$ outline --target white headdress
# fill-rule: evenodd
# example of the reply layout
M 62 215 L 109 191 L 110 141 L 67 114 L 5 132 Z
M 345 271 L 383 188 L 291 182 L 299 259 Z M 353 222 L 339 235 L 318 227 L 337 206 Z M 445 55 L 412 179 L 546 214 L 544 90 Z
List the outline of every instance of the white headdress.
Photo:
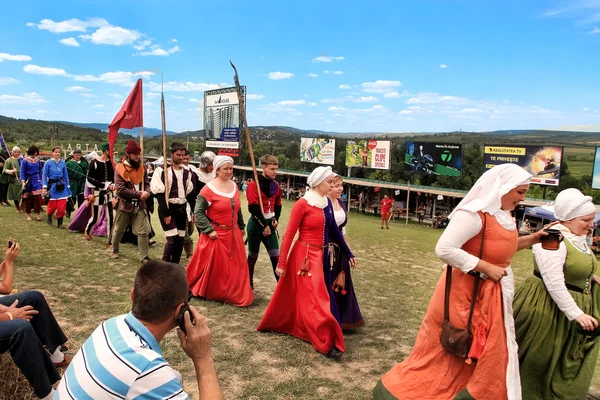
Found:
M 321 183 L 329 176 L 333 174 L 332 168 L 328 166 L 326 167 L 317 167 L 309 176 L 307 180 L 307 184 L 312 188 L 316 187 Z
M 586 196 L 578 190 L 574 188 L 570 188 L 562 191 L 556 197 L 554 205 L 554 213 L 557 219 L 561 221 L 568 221 L 576 218 L 585 216 L 596 212 L 596 208 L 593 202 L 592 196 Z
M 213 167 L 215 171 L 219 169 L 222 166 L 227 163 L 229 163 L 233 164 L 234 162 L 231 156 L 215 156 L 214 160 L 213 161 Z

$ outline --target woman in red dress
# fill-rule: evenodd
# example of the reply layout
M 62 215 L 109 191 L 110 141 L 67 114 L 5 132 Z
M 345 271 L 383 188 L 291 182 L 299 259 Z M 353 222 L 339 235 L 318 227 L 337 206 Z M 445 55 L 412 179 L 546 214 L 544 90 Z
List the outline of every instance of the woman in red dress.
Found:
M 345 345 L 335 299 L 332 292 L 332 282 L 329 264 L 329 239 L 338 243 L 351 265 L 355 267 L 355 259 L 346 244 L 335 222 L 331 201 L 326 197 L 333 187 L 334 175 L 330 167 L 319 167 L 308 177 L 308 184 L 311 188 L 293 207 L 283 239 L 278 266 L 275 272 L 281 277 L 257 330 L 279 332 L 289 334 L 311 343 L 318 352 L 335 359 L 339 358 L 345 350 Z M 299 238 L 292 247 L 292 241 L 299 230 Z
M 245 226 L 240 207 L 240 196 L 236 185 L 231 179 L 233 172 L 233 158 L 224 156 L 216 156 L 213 163 L 216 177 L 201 190 L 195 208 L 196 225 L 200 234 L 199 240 L 192 258 L 187 267 L 187 278 L 193 295 L 207 299 L 225 302 L 238 306 L 251 306 L 254 297 L 250 284 L 249 275 L 243 239 Z

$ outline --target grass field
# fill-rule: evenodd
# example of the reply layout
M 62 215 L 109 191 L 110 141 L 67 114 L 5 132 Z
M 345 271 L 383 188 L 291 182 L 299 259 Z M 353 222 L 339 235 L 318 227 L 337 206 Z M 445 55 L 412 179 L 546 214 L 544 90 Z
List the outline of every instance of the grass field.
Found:
M 592 174 L 594 155 L 594 148 L 586 147 L 565 147 L 564 152 L 564 157 L 567 162 L 570 173 L 575 177 L 580 178 L 585 175 L 591 176 Z
M 358 261 L 358 267 L 352 274 L 359 302 L 367 325 L 355 333 L 346 335 L 347 351 L 341 362 L 334 362 L 315 352 L 311 345 L 289 336 L 261 333 L 255 331 L 276 284 L 264 249 L 256 269 L 255 285 L 258 292 L 252 307 L 241 309 L 218 303 L 193 300 L 193 304 L 206 316 L 213 335 L 212 346 L 219 380 L 227 399 L 368 399 L 375 383 L 389 368 L 409 354 L 433 289 L 442 271 L 442 263 L 434 256 L 434 248 L 441 231 L 415 224 L 392 223 L 389 231 L 379 229 L 379 219 L 352 211 L 347 229 L 350 243 Z M 5 243 L 9 235 L 17 239 L 23 246 L 15 267 L 15 287 L 21 290 L 37 289 L 44 293 L 69 340 L 72 355 L 100 322 L 112 316 L 128 312 L 130 308 L 129 293 L 138 264 L 137 248 L 126 245 L 121 248 L 122 257 L 116 261 L 109 258 L 103 240 L 99 238 L 87 243 L 83 235 L 48 227 L 44 222 L 26 222 L 23 215 L 15 215 L 13 208 L 0 207 L 0 219 L 3 228 L 0 234 L 0 243 Z M 197 400 L 197 388 L 192 364 L 180 348 L 178 338 L 173 330 L 161 344 L 166 358 L 174 368 L 183 373 L 185 389 Z M 0 399 L 33 398 L 25 381 L 13 378 L 4 357 L 0 375 Z M 512 260 L 518 282 L 529 276 L 532 267 L 530 250 L 524 250 Z M 152 248 L 150 257 L 161 257 L 164 240 L 159 224 L 154 222 L 158 245 Z M 285 229 L 292 202 L 284 202 L 281 231 Z M 598 388 L 600 382 L 596 377 L 594 384 Z

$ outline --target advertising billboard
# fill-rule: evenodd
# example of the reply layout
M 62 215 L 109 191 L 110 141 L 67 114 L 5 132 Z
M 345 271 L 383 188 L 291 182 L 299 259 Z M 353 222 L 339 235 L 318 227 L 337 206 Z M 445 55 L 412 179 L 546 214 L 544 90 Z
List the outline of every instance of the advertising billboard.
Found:
M 301 138 L 300 153 L 300 160 L 304 162 L 318 163 L 323 164 L 334 165 L 335 153 L 335 139 L 304 138 Z
M 497 165 L 507 163 L 512 163 L 520 166 L 533 175 L 531 182 L 537 184 L 555 186 L 559 185 L 560 181 L 563 147 L 551 146 L 527 146 L 505 145 L 485 145 L 483 159 L 483 172 L 487 171 Z
M 592 183 L 591 187 L 594 189 L 600 189 L 600 147 L 596 147 L 595 152 L 593 167 L 592 178 Z
M 412 172 L 429 175 L 456 176 L 460 176 L 463 164 L 463 151 L 461 144 L 434 143 L 424 142 L 406 142 L 405 151 L 405 170 Z
M 346 160 L 345 165 L 349 167 L 357 167 L 379 169 L 390 169 L 391 147 L 391 142 L 388 140 L 348 140 L 346 147 Z
M 240 128 L 242 124 L 241 119 L 239 102 L 235 87 L 204 91 L 204 126 L 207 138 L 220 138 L 222 134 L 223 129 L 228 128 Z M 245 99 L 246 87 L 242 85 L 241 89 L 242 97 L 245 105 Z

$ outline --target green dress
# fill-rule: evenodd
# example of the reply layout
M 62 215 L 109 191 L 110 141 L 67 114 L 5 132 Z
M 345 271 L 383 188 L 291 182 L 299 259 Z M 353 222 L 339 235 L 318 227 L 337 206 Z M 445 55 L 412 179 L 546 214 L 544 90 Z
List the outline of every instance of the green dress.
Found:
M 17 201 L 20 199 L 22 186 L 20 179 L 20 160 L 9 157 L 4 164 L 3 175 L 8 177 L 8 183 L 9 183 L 7 196 L 8 200 L 13 201 Z M 15 174 L 6 174 L 5 171 L 15 169 L 16 169 Z
M 78 164 L 75 160 L 68 160 L 66 163 L 68 173 L 71 192 L 75 198 L 80 194 L 84 193 L 86 176 L 87 176 L 88 166 L 87 162 L 85 160 L 81 160 Z
M 600 347 L 598 339 L 585 336 L 577 332 L 578 323 L 567 318 L 550 296 L 542 279 L 532 275 L 517 288 L 513 305 L 519 358 L 523 399 L 557 399 L 574 400 L 586 398 L 593 375 Z M 567 255 L 563 270 L 566 283 L 582 289 L 586 289 L 586 279 L 592 284 L 591 293 L 583 293 L 573 290 L 568 290 L 579 308 L 585 313 L 599 320 L 600 316 L 599 309 L 600 287 L 592 283 L 592 277 L 599 266 L 595 256 L 580 251 L 566 238 L 564 242 L 567 250 Z M 535 271 L 539 271 L 534 259 Z

